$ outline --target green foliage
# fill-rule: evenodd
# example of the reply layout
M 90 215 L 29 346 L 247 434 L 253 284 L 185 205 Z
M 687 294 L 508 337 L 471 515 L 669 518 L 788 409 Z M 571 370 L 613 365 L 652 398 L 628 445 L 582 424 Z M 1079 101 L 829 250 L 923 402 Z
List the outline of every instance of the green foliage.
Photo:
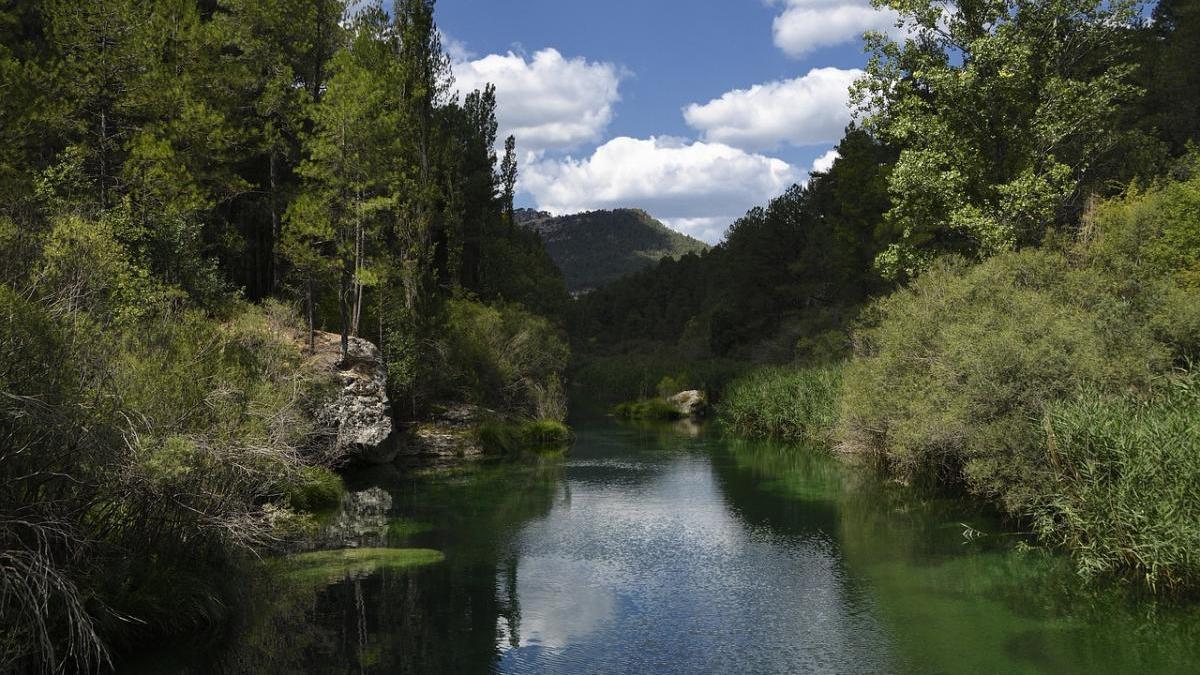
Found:
M 569 349 L 556 328 L 546 320 L 514 305 L 487 306 L 467 299 L 453 299 L 446 304 L 445 335 L 446 383 L 452 392 L 470 402 L 494 407 L 506 413 L 533 419 L 563 420 L 566 414 L 565 395 L 562 379 L 569 357 Z
M 745 362 L 722 358 L 694 359 L 676 352 L 635 352 L 589 357 L 575 368 L 571 375 L 572 385 L 585 392 L 590 400 L 609 403 L 661 395 L 660 386 L 669 381 L 675 389 L 668 394 L 693 389 L 704 391 L 717 399 L 728 382 L 745 372 L 750 366 Z
M 314 512 L 331 509 L 339 504 L 346 489 L 339 475 L 330 469 L 317 466 L 307 466 L 302 469 L 291 484 L 285 487 L 284 498 L 287 504 L 296 511 Z
M 403 569 L 440 563 L 446 558 L 440 551 L 430 549 L 386 548 L 354 548 L 348 549 L 315 551 L 290 555 L 277 564 L 290 581 L 324 586 L 347 577 L 352 578 L 372 573 L 382 569 Z
M 1197 582 L 1187 551 L 1194 547 L 1194 510 L 1185 505 L 1196 473 L 1189 460 L 1197 452 L 1195 376 L 1162 379 L 1174 364 L 1187 364 L 1198 348 L 1200 292 L 1192 284 L 1197 225 L 1195 178 L 1131 192 L 1092 209 L 1079 240 L 1060 252 L 1047 247 L 999 255 L 973 267 L 958 260 L 942 260 L 905 289 L 876 303 L 856 337 L 856 355 L 846 368 L 838 435 L 849 447 L 880 452 L 894 472 L 907 479 L 929 474 L 998 501 L 1010 514 L 1033 518 L 1042 536 L 1072 550 L 1087 575 L 1133 570 L 1153 586 L 1183 588 Z
M 179 302 L 179 292 L 162 286 L 128 262 L 131 257 L 104 224 L 66 218 L 47 235 L 35 284 L 22 293 L 0 286 L 0 354 L 5 355 L 0 374 L 0 536 L 5 553 L 0 559 L 7 586 L 2 602 L 7 632 L 16 621 L 21 638 L 12 652 L 5 644 L 4 663 L 37 664 L 60 645 L 72 644 L 81 667 L 101 656 L 107 640 L 131 630 L 129 622 L 111 622 L 109 616 L 128 616 L 163 628 L 193 626 L 221 616 L 234 590 L 224 584 L 241 550 L 271 547 L 291 514 L 275 502 L 288 486 L 313 478 L 309 464 L 324 460 L 306 402 L 324 387 L 325 376 L 304 371 L 300 352 L 277 308 L 240 307 L 223 323 Z
M 896 152 L 860 130 L 850 126 L 837 149 L 840 155 L 828 172 L 815 174 L 806 186 L 794 186 L 764 208 L 755 208 L 731 226 L 722 243 L 706 252 L 668 260 L 579 298 L 571 323 L 576 349 L 604 353 L 616 344 L 644 351 L 646 340 L 676 348 L 695 361 L 716 355 L 745 361 L 790 362 L 798 339 L 844 328 L 864 299 L 885 286 L 871 267 L 878 252 L 894 240 L 887 230 L 878 227 L 888 206 L 887 177 Z
M 842 369 L 840 365 L 807 368 L 779 367 L 758 369 L 730 383 L 718 409 L 718 419 L 727 427 L 740 434 L 752 436 L 776 437 L 795 440 L 828 441 L 837 422 L 837 411 L 842 382 Z
M 637 209 L 617 209 L 610 211 L 597 211 L 556 217 L 530 210 L 516 211 L 517 223 L 538 233 L 553 261 L 563 273 L 568 290 L 574 293 L 595 289 L 635 272 L 652 266 L 665 257 L 677 259 L 689 253 L 700 254 L 709 248 L 705 243 L 670 229 L 644 211 Z
M 1130 395 L 1112 397 L 1090 388 L 1071 400 L 1051 405 L 1046 413 L 1044 426 L 1048 463 L 1054 476 L 1053 485 L 1030 506 L 1036 528 L 1045 539 L 1064 546 L 1075 555 L 1080 573 L 1089 576 L 1134 572 L 1152 588 L 1173 589 L 1196 586 L 1200 581 L 1200 565 L 1194 557 L 1200 542 L 1200 520 L 1197 516 L 1195 485 L 1200 484 L 1200 435 L 1196 427 L 1200 414 L 1200 380 L 1194 372 L 1159 382 L 1150 396 Z
M 1030 478 L 1036 479 L 1038 460 L 1036 423 L 1045 405 L 1064 398 L 1080 386 L 1092 385 L 1108 391 L 1145 384 L 1153 373 L 1168 363 L 1168 351 L 1155 340 L 1142 318 L 1105 277 L 1090 269 L 1073 267 L 1064 255 L 1048 251 L 1029 250 L 996 257 L 972 268 L 951 260 L 935 266 L 909 287 L 879 302 L 870 313 L 871 326 L 858 333 L 859 352 L 847 368 L 840 420 L 842 437 L 853 446 L 884 451 L 898 473 L 910 477 L 922 472 L 938 472 L 952 480 L 960 476 L 978 493 L 1001 497 L 1011 509 L 1026 502 Z
M 1140 166 L 1116 166 L 1125 173 L 1103 176 L 1096 171 L 1109 158 L 1134 159 L 1130 149 L 1142 142 L 1135 132 L 1120 124 L 1122 114 L 1141 92 L 1134 83 L 1136 31 L 1126 28 L 1136 14 L 1132 1 L 1062 0 L 1034 3 L 1011 0 L 975 5 L 883 0 L 880 4 L 896 11 L 913 38 L 899 43 L 878 32 L 869 38 L 870 64 L 853 92 L 867 129 L 901 150 L 887 184 L 892 203 L 886 224 L 900 241 L 881 253 L 876 263 L 884 276 L 902 280 L 924 269 L 936 255 L 949 252 L 982 257 L 1040 242 L 1049 228 L 1077 216 L 1088 188 L 1103 187 L 1101 180 L 1131 177 Z
M 1182 179 L 1169 181 L 1143 189 L 1132 188 L 1124 196 L 1102 203 L 1088 215 L 1083 235 L 1088 241 L 1087 253 L 1095 264 L 1103 265 L 1115 274 L 1129 275 L 1140 279 L 1170 277 L 1181 287 L 1200 290 L 1200 155 L 1192 154 L 1181 162 Z
M 483 422 L 476 430 L 476 435 L 485 453 L 494 454 L 512 455 L 528 450 L 551 449 L 557 450 L 564 449 L 569 445 L 573 437 L 569 428 L 561 421 L 550 419 L 515 421 L 493 419 Z
M 646 398 L 619 404 L 613 408 L 612 412 L 615 416 L 626 419 L 641 420 L 668 420 L 679 419 L 684 416 L 672 405 L 663 398 Z

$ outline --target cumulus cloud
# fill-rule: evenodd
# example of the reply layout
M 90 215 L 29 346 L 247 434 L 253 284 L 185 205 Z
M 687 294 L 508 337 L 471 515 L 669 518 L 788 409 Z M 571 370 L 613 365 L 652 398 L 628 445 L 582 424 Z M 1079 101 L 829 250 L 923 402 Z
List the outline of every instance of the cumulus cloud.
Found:
M 832 167 L 834 163 L 840 156 L 836 149 L 831 149 L 814 160 L 810 173 L 814 173 L 818 172 L 823 173 L 828 172 Z
M 804 76 L 788 80 L 755 85 L 748 89 L 731 91 L 705 104 L 693 104 L 684 109 L 684 117 L 688 124 L 702 133 L 705 140 L 723 143 L 750 150 L 769 149 L 784 143 L 803 146 L 830 142 L 839 139 L 852 116 L 849 107 L 849 87 L 864 72 L 857 69 L 843 69 L 829 67 L 812 69 Z
M 453 66 L 457 90 L 464 94 L 492 83 L 496 86 L 500 138 L 514 134 L 522 151 L 535 154 L 548 150 L 565 150 L 599 140 L 613 117 L 613 106 L 619 99 L 619 85 L 624 73 L 615 64 L 589 61 L 583 58 L 567 58 L 553 48 L 537 51 L 531 58 L 511 52 L 504 55 L 492 54 L 478 59 L 455 62 Z M 466 47 L 458 46 L 460 53 Z
M 899 35 L 895 25 L 898 14 L 891 10 L 880 10 L 871 6 L 869 0 L 771 0 L 774 4 L 783 5 L 783 11 L 773 22 L 774 44 L 790 56 L 800 57 L 822 48 L 859 40 L 864 32 L 875 30 Z
M 522 175 L 522 188 L 532 194 L 539 208 L 556 214 L 625 207 L 640 207 L 677 229 L 710 242 L 716 242 L 725 228 L 751 207 L 765 203 L 802 177 L 803 173 L 782 160 L 752 153 L 721 143 L 693 142 L 671 137 L 652 137 L 646 140 L 620 136 L 598 147 L 590 157 L 583 159 L 544 160 L 526 165 Z

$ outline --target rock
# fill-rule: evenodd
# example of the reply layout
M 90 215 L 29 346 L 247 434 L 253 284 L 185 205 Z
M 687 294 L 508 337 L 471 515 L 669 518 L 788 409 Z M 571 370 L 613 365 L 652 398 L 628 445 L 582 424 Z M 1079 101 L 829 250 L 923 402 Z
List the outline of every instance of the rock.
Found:
M 405 463 L 413 465 L 436 465 L 449 464 L 462 459 L 477 458 L 483 455 L 483 450 L 478 441 L 476 430 L 479 424 L 487 418 L 497 416 L 494 411 L 470 404 L 454 403 L 438 407 L 431 420 L 414 425 L 407 434 L 401 452 L 401 458 Z
M 356 337 L 350 337 L 346 357 L 342 359 L 340 335 L 318 331 L 314 337 L 315 351 L 314 358 L 333 373 L 341 386 L 340 392 L 317 411 L 316 419 L 334 435 L 335 454 L 363 462 L 381 464 L 392 462 L 397 455 L 397 447 L 392 437 L 393 423 L 386 388 L 386 365 L 378 348 L 372 342 Z
M 708 410 L 708 403 L 704 393 L 697 390 L 690 390 L 680 392 L 668 398 L 668 402 L 673 406 L 680 415 L 690 418 L 699 418 L 704 416 Z

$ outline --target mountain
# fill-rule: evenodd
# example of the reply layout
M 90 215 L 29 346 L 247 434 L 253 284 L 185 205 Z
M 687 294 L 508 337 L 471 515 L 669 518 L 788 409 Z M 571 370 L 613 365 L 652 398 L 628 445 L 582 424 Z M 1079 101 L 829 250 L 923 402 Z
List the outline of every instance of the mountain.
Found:
M 687 253 L 701 253 L 709 248 L 707 244 L 673 230 L 640 209 L 603 210 L 555 217 L 532 209 L 518 209 L 515 214 L 517 223 L 535 231 L 540 235 L 552 259 L 563 273 L 568 289 L 573 293 L 583 293 L 605 285 L 619 278 L 651 266 L 664 257 L 679 257 Z

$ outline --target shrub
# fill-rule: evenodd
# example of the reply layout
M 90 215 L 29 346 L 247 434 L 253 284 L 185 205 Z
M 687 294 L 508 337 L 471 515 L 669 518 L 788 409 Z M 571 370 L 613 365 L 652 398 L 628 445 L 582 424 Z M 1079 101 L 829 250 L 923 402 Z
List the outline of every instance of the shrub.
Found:
M 1200 580 L 1200 561 L 1195 556 L 1200 547 L 1200 510 L 1196 501 L 1200 478 L 1200 375 L 1194 372 L 1162 383 L 1150 398 L 1135 395 L 1109 396 L 1091 389 L 1070 401 L 1051 406 L 1045 417 L 1046 449 L 1054 476 L 1053 487 L 1035 501 L 1031 510 L 1037 530 L 1048 540 L 1059 543 L 1074 553 L 1081 572 L 1088 576 L 1134 570 L 1152 587 L 1195 586 Z
M 728 388 L 718 410 L 718 418 L 727 427 L 739 433 L 752 436 L 770 436 L 798 440 L 828 440 L 836 423 L 838 398 L 841 390 L 842 370 L 840 364 L 811 368 L 777 367 L 760 368 L 734 381 Z
M 539 419 L 563 420 L 566 415 L 566 400 L 561 376 L 569 361 L 569 348 L 557 329 L 545 319 L 514 305 L 486 305 L 466 299 L 454 299 L 447 304 L 445 349 L 447 366 L 447 383 L 453 395 L 474 403 L 498 408 L 508 414 Z
M 526 450 L 561 449 L 569 445 L 573 435 L 566 425 L 556 420 L 543 419 L 531 421 L 516 421 L 488 420 L 481 424 L 476 431 L 478 441 L 486 454 L 515 454 Z
M 1168 363 L 1169 351 L 1154 339 L 1135 303 L 1127 301 L 1108 279 L 1094 270 L 1073 268 L 1064 255 L 1043 249 L 1004 254 L 973 267 L 945 260 L 908 287 L 877 303 L 867 315 L 871 324 L 856 335 L 858 354 L 847 367 L 838 434 L 850 447 L 883 452 L 896 472 L 908 478 L 930 472 L 952 481 L 964 480 L 974 492 L 1001 498 L 1009 508 L 1019 511 L 1040 488 L 1042 460 L 1038 424 L 1045 406 L 1070 396 L 1081 385 L 1111 392 L 1144 385 Z
M 330 469 L 317 466 L 309 466 L 303 468 L 291 483 L 285 488 L 285 500 L 294 510 L 310 512 L 326 510 L 337 506 L 345 492 L 345 488 L 339 475 Z
M 48 236 L 36 281 L 24 290 L 0 285 L 0 614 L 3 618 L 0 670 L 51 664 L 86 671 L 104 658 L 106 644 L 148 624 L 162 630 L 199 625 L 228 610 L 238 588 L 229 581 L 242 553 L 277 546 L 278 525 L 293 518 L 277 501 L 290 485 L 321 483 L 312 494 L 328 493 L 328 477 L 309 468 L 313 423 L 303 404 L 325 379 L 304 369 L 300 351 L 267 311 L 231 303 L 232 318 L 223 323 L 187 305 L 180 293 L 143 274 L 104 225 L 71 220 L 58 224 Z

